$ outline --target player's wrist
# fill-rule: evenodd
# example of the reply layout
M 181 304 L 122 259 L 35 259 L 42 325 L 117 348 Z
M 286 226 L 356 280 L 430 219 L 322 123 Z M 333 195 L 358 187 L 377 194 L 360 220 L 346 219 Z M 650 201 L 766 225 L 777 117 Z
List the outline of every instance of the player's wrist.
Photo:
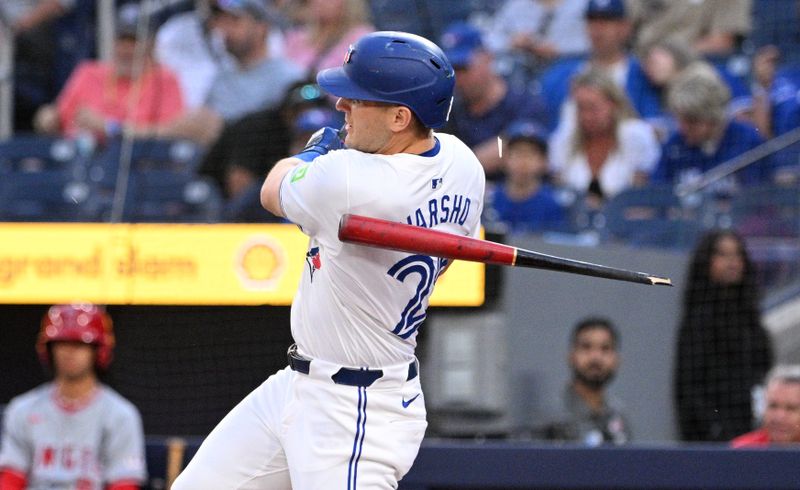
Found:
M 307 150 L 300 153 L 293 155 L 292 158 L 296 158 L 305 162 L 310 162 L 318 157 L 327 153 L 328 152 L 321 152 L 314 150 Z
M 322 155 L 324 155 L 331 151 L 344 148 L 344 143 L 337 129 L 329 127 L 323 127 L 312 135 L 305 147 L 303 151 L 292 156 L 306 162 L 310 162 Z

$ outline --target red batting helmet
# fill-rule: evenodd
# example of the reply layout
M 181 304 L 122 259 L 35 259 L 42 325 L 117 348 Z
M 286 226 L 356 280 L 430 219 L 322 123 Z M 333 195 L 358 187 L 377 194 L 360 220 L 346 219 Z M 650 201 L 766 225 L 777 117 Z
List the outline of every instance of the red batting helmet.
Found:
M 96 346 L 96 368 L 101 371 L 107 369 L 113 357 L 114 338 L 112 320 L 103 308 L 90 304 L 70 304 L 66 305 L 55 305 L 51 307 L 43 318 L 36 346 L 37 351 L 41 361 L 46 367 L 52 367 L 50 352 L 47 344 L 57 341 L 75 341 Z

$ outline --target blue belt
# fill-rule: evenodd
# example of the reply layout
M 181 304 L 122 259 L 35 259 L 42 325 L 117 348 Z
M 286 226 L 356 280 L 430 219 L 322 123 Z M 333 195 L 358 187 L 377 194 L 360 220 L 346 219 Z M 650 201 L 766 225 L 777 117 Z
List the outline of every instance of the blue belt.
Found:
M 363 387 L 368 387 L 383 376 L 383 371 L 379 369 L 356 369 L 343 367 L 330 377 L 335 384 Z M 296 351 L 296 346 L 292 346 L 287 353 L 288 361 L 290 368 L 295 371 L 303 374 L 308 375 L 310 371 L 310 367 L 312 360 L 302 358 Z M 418 374 L 416 360 L 409 363 L 408 370 L 407 381 L 415 378 Z

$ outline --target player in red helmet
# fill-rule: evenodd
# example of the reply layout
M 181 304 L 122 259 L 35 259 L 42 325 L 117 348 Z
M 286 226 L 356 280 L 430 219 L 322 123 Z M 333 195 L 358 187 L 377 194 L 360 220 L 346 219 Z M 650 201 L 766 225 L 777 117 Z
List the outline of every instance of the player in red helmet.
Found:
M 98 380 L 97 373 L 108 368 L 113 355 L 114 337 L 111 318 L 103 308 L 90 304 L 53 305 L 43 318 L 36 346 L 41 362 L 53 372 L 53 380 L 11 400 L 5 413 L 2 443 L 0 447 L 0 490 L 67 488 L 79 490 L 137 490 L 146 478 L 143 431 L 139 412 L 130 402 Z

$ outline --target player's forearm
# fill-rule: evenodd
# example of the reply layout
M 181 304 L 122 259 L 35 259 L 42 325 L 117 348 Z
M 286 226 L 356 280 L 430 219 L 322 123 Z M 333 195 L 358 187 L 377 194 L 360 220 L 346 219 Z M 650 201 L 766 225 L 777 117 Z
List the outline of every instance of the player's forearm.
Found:
M 303 163 L 300 159 L 293 157 L 289 157 L 281 160 L 275 164 L 267 176 L 261 190 L 260 197 L 262 207 L 276 216 L 283 217 L 284 215 L 280 203 L 280 187 L 285 175 L 295 168 L 298 164 Z

